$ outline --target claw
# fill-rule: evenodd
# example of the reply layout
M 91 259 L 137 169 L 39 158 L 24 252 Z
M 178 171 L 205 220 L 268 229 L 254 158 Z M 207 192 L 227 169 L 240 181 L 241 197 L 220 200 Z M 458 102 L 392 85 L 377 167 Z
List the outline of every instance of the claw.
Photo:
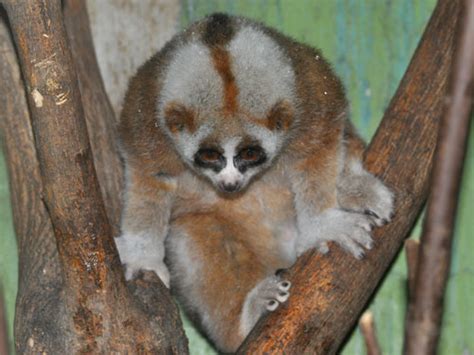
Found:
M 381 219 L 380 218 L 374 211 L 367 209 L 363 211 L 365 212 L 364 213 L 368 215 L 377 219 Z
M 270 300 L 267 304 L 267 307 L 266 307 L 268 311 L 273 311 L 277 308 L 279 304 L 278 302 L 274 300 Z
M 290 288 L 291 284 L 289 281 L 284 281 L 279 283 L 279 289 L 283 291 L 287 291 Z

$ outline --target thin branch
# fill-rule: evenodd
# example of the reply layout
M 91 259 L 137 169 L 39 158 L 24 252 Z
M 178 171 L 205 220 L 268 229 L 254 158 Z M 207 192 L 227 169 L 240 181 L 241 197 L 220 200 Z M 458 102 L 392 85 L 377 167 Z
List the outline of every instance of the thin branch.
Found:
M 444 97 L 453 49 L 453 41 L 460 1 L 452 0 L 440 0 L 433 14 L 407 71 L 385 114 L 384 118 L 366 153 L 365 163 L 368 169 L 380 177 L 396 192 L 396 215 L 391 223 L 374 231 L 376 246 L 363 261 L 358 261 L 345 254 L 334 245 L 328 255 L 321 255 L 311 251 L 300 258 L 285 277 L 289 277 L 293 284 L 291 296 L 287 304 L 260 321 L 239 350 L 240 353 L 305 353 L 332 354 L 337 352 L 344 338 L 355 324 L 359 315 L 398 252 L 417 217 L 427 196 L 429 176 L 441 112 L 444 105 Z
M 450 100 L 441 124 L 432 181 L 431 190 L 421 241 L 421 246 L 417 269 L 415 294 L 412 302 L 409 307 L 405 337 L 405 354 L 432 354 L 436 353 L 440 332 L 445 288 L 449 272 L 452 239 L 464 159 L 467 144 L 473 98 L 474 72 L 474 0 L 465 0 L 462 13 L 464 18 L 460 23 L 460 33 L 451 80 Z
M 366 347 L 366 355 L 380 355 L 382 354 L 379 343 L 377 338 L 373 315 L 371 311 L 366 311 L 360 319 L 359 324 L 360 329 L 364 338 L 365 343 Z
M 408 273 L 407 272 L 408 296 L 409 301 L 413 298 L 416 284 L 415 281 L 419 250 L 419 242 L 413 239 L 409 239 L 405 241 L 405 247 L 407 267 Z

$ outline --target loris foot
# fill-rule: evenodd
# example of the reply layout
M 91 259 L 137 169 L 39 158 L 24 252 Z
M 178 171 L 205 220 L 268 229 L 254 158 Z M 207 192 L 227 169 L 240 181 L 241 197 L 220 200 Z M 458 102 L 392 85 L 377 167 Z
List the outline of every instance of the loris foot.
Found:
M 241 334 L 245 337 L 264 313 L 268 311 L 273 311 L 277 309 L 281 303 L 283 303 L 289 298 L 289 291 L 291 284 L 288 280 L 283 280 L 277 276 L 270 276 L 260 282 L 248 293 L 243 306 L 241 318 L 240 329 Z
M 372 219 L 376 225 L 380 226 L 389 222 L 393 217 L 393 209 L 394 199 L 393 194 L 380 180 L 363 169 L 361 163 L 353 163 L 350 171 L 343 174 L 339 177 L 337 188 L 337 197 L 340 208 L 347 210 L 366 214 Z

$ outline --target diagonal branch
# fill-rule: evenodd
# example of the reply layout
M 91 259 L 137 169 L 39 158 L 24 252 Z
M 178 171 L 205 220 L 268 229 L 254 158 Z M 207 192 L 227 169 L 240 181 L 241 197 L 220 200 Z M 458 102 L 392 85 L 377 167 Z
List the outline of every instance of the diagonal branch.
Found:
M 405 338 L 405 354 L 435 354 L 439 338 L 443 307 L 444 292 L 449 272 L 452 239 L 464 159 L 468 139 L 470 120 L 474 91 L 474 0 L 464 0 L 463 5 L 463 21 L 460 21 L 460 36 L 457 43 L 455 63 L 451 77 L 449 101 L 448 106 L 441 123 L 430 194 L 420 247 L 416 276 L 414 296 L 408 310 Z
M 345 337 L 354 325 L 367 302 L 402 245 L 405 237 L 410 230 L 426 198 L 429 177 L 440 117 L 444 104 L 444 97 L 453 49 L 453 39 L 460 6 L 457 0 L 439 0 L 419 45 L 400 85 L 386 112 L 382 122 L 366 153 L 366 166 L 396 191 L 396 216 L 392 223 L 375 231 L 374 235 L 377 245 L 363 261 L 358 261 L 346 255 L 333 245 L 328 256 L 309 252 L 299 259 L 286 276 L 293 282 L 292 294 L 287 305 L 259 322 L 239 351 L 241 353 L 307 353 L 332 354 L 337 351 Z

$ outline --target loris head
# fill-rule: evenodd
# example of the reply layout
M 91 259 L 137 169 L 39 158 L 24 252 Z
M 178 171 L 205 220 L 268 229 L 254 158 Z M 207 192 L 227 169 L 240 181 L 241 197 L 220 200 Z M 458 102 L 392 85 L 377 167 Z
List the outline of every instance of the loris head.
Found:
M 172 140 L 179 155 L 193 170 L 206 177 L 220 190 L 229 193 L 243 190 L 255 176 L 268 168 L 284 147 L 296 120 L 295 77 L 290 61 L 272 38 L 248 22 L 218 14 L 208 18 L 196 26 L 196 31 L 175 50 L 164 73 L 158 108 L 160 126 Z

